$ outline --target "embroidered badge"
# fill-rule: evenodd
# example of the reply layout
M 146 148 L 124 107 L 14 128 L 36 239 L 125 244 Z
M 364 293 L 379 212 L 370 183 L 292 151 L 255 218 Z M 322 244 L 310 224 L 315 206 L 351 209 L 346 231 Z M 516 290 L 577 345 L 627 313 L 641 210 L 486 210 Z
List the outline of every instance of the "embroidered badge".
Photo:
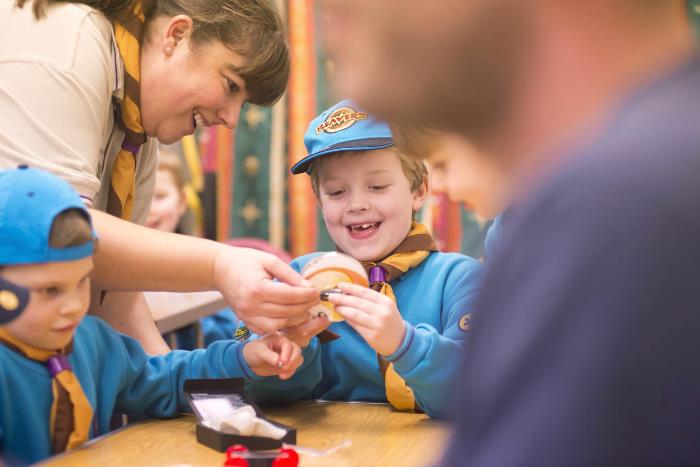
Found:
M 242 342 L 246 340 L 250 337 L 250 333 L 249 329 L 245 326 L 241 326 L 234 332 L 233 339 L 239 342 Z
M 368 118 L 367 113 L 363 112 L 357 112 L 356 110 L 349 107 L 341 107 L 329 115 L 323 123 L 316 128 L 316 135 L 320 134 L 321 132 L 332 133 L 344 130 L 352 126 L 356 122 L 360 120 L 364 120 Z
M 20 303 L 18 298 L 16 294 L 8 290 L 0 290 L 0 309 L 4 310 L 9 312 L 14 311 L 18 308 Z
M 471 321 L 472 317 L 471 314 L 465 314 L 460 318 L 459 323 L 459 328 L 464 331 L 467 331 L 471 329 Z

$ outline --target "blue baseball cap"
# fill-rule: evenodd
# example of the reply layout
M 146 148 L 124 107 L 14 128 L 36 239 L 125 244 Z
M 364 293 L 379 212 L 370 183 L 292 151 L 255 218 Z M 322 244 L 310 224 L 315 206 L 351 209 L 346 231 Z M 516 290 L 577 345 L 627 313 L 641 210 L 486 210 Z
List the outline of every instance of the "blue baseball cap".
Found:
M 320 156 L 345 151 L 362 151 L 386 148 L 394 144 L 391 130 L 387 124 L 374 119 L 360 109 L 351 101 L 346 99 L 338 103 L 315 118 L 310 124 L 304 136 L 304 144 L 309 154 L 294 165 L 291 169 L 292 174 L 309 173 L 312 162 Z
M 87 257 L 93 254 L 96 237 L 93 229 L 92 240 L 83 245 L 61 248 L 57 248 L 49 246 L 49 238 L 52 225 L 56 216 L 67 210 L 77 210 L 83 213 L 92 226 L 90 216 L 81 199 L 68 183 L 45 171 L 21 166 L 15 169 L 0 171 L 0 266 L 70 261 Z

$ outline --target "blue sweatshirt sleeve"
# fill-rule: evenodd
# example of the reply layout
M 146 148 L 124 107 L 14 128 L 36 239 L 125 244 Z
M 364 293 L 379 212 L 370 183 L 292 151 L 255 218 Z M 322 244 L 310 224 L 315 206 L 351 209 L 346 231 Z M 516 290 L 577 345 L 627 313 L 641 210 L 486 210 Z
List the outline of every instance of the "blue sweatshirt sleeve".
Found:
M 442 333 L 433 326 L 423 323 L 415 325 L 406 322 L 406 333 L 402 343 L 395 353 L 385 357 L 413 391 L 419 405 L 430 417 L 443 418 L 447 417 L 450 406 L 452 382 L 462 356 L 464 342 L 468 335 L 474 300 L 481 280 L 481 265 L 471 258 L 466 257 L 454 266 L 447 278 L 443 292 L 443 306 L 442 313 L 444 326 Z
M 182 391 L 185 379 L 208 378 L 222 378 L 241 377 L 250 379 L 257 378 L 243 358 L 242 351 L 244 344 L 233 341 L 221 341 L 211 344 L 208 348 L 191 351 L 174 350 L 164 355 L 148 356 L 137 341 L 127 336 L 113 333 L 113 357 L 123 359 L 123 373 L 120 390 L 116 402 L 116 409 L 129 414 L 142 414 L 154 417 L 168 417 L 189 409 Z

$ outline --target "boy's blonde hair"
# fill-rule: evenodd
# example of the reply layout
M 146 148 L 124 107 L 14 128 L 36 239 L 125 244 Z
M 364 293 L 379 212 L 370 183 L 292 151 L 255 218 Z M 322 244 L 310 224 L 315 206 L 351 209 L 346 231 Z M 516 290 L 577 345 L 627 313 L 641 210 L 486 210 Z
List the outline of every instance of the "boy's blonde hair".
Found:
M 84 213 L 76 209 L 65 211 L 56 216 L 52 224 L 49 239 L 49 245 L 53 248 L 63 248 L 83 245 L 91 241 L 93 236 L 90 224 Z
M 411 192 L 415 192 L 427 178 L 428 174 L 426 164 L 421 160 L 407 157 L 395 147 L 393 146 L 386 149 L 392 150 L 398 157 L 404 174 L 409 181 Z M 320 199 L 319 194 L 319 160 L 314 161 L 311 165 L 309 174 L 311 178 L 311 183 L 313 191 L 317 199 Z M 365 151 L 344 151 L 322 157 L 326 160 L 346 154 L 350 152 L 367 152 Z

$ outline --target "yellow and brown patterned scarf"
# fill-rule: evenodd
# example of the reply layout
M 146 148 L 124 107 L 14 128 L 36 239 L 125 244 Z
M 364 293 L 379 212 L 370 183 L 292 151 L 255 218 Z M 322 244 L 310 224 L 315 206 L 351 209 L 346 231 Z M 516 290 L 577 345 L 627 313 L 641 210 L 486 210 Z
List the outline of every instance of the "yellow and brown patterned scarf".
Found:
M 124 97 L 117 107 L 115 118 L 125 133 L 125 137 L 120 150 L 117 156 L 112 170 L 107 208 L 108 213 L 126 220 L 130 221 L 135 197 L 136 175 L 136 157 L 146 138 L 141 119 L 140 100 L 140 47 L 144 26 L 145 16 L 140 2 L 136 2 L 132 10 L 133 15 L 122 21 L 115 21 L 113 25 L 116 42 L 124 67 L 125 74 L 124 89 Z
M 54 454 L 80 446 L 88 440 L 93 414 L 93 410 L 76 375 L 72 371 L 67 358 L 72 349 L 72 343 L 65 348 L 55 351 L 49 351 L 35 348 L 20 341 L 13 336 L 4 328 L 0 327 L 0 343 L 29 359 L 44 363 L 52 377 L 52 387 L 53 399 L 49 423 L 51 435 L 52 450 Z
M 431 251 L 437 251 L 436 243 L 427 228 L 422 224 L 414 222 L 411 230 L 405 239 L 389 256 L 378 262 L 362 262 L 368 273 L 371 288 L 397 301 L 392 288 L 389 283 L 399 278 L 411 269 L 416 267 L 428 256 Z M 405 411 L 421 411 L 417 404 L 412 390 L 393 368 L 393 364 L 385 360 L 381 355 L 377 354 L 380 371 L 384 377 L 387 400 L 395 409 Z

